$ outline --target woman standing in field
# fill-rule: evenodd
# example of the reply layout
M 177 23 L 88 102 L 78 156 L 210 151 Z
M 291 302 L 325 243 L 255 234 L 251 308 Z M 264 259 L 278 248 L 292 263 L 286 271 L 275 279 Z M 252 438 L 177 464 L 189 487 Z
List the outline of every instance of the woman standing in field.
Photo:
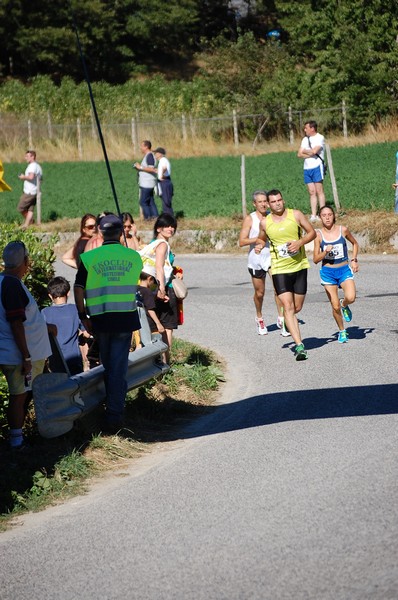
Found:
M 77 269 L 80 263 L 80 255 L 84 252 L 88 242 L 97 232 L 96 218 L 92 213 L 87 213 L 82 217 L 80 227 L 80 236 L 72 247 L 63 254 L 62 261 L 67 265 Z
M 357 256 L 359 248 L 358 243 L 347 227 L 336 225 L 335 211 L 330 206 L 325 206 L 320 209 L 319 214 L 323 227 L 317 231 L 317 236 L 314 241 L 314 248 L 313 259 L 315 264 L 322 262 L 322 266 L 320 270 L 321 283 L 324 287 L 332 307 L 333 316 L 339 329 L 338 342 L 343 343 L 348 342 L 348 335 L 343 322 L 350 322 L 352 318 L 352 313 L 349 307 L 356 299 L 356 290 L 354 280 L 354 275 L 359 269 Z M 346 239 L 352 244 L 352 257 L 349 261 Z M 340 287 L 344 293 L 344 298 L 339 300 L 338 291 Z

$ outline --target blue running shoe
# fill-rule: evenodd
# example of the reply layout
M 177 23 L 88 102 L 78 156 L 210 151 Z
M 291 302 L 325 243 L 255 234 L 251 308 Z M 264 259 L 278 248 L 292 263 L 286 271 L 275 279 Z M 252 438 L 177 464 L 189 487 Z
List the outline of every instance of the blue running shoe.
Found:
M 343 300 L 340 300 L 341 308 L 343 317 L 346 322 L 350 322 L 352 319 L 352 313 L 349 307 L 348 306 L 344 307 L 343 308 L 342 301 Z
M 343 331 L 339 331 L 338 338 L 338 342 L 341 343 L 345 343 L 349 341 L 348 339 L 348 335 L 346 330 L 341 330 Z

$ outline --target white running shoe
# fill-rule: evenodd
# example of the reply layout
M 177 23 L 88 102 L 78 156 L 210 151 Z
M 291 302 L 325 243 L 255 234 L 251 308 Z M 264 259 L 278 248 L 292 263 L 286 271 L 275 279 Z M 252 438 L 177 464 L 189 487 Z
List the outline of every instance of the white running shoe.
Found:
M 267 327 L 266 327 L 263 319 L 261 318 L 257 318 L 256 316 L 255 320 L 257 327 L 259 336 L 260 335 L 266 335 L 268 332 Z
M 280 333 L 283 337 L 288 337 L 291 335 L 289 331 L 286 328 L 285 324 L 284 317 L 282 317 L 278 316 L 277 323 L 277 327 L 281 330 Z
M 291 336 L 290 332 L 287 330 L 285 325 L 284 323 L 282 329 L 281 327 L 281 331 L 280 333 L 283 337 L 287 337 Z

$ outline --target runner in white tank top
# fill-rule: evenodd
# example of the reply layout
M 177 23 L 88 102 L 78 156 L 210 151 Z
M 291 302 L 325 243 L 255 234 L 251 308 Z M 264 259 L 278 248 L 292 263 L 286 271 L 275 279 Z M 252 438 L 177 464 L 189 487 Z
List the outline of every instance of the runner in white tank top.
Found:
M 271 278 L 271 259 L 268 245 L 262 250 L 260 254 L 255 254 L 255 243 L 259 233 L 260 227 L 260 220 L 267 214 L 268 206 L 265 191 L 257 191 L 253 193 L 253 203 L 255 211 L 246 216 L 243 222 L 239 238 L 239 243 L 240 247 L 249 246 L 248 261 L 248 269 L 251 276 L 254 290 L 254 301 L 256 312 L 255 320 L 257 329 L 259 335 L 266 335 L 268 331 L 262 315 L 262 310 L 265 291 L 265 284 L 266 272 Z M 283 311 L 282 306 L 277 296 L 274 295 L 278 313 L 277 322 L 277 326 L 281 331 L 282 336 L 290 335 L 285 328 L 284 324 Z

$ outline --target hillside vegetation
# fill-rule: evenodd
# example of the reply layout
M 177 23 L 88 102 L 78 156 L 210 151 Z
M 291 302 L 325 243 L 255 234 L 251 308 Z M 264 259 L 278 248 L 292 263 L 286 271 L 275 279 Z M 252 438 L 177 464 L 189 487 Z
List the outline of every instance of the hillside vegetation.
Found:
M 45 117 L 49 110 L 55 123 L 75 118 L 90 119 L 90 107 L 85 86 L 74 84 L 84 79 L 73 24 L 78 28 L 101 117 L 112 122 L 128 118 L 137 112 L 142 116 L 170 117 L 183 113 L 206 117 L 229 113 L 234 109 L 245 114 L 260 113 L 266 123 L 265 136 L 269 138 L 286 130 L 286 112 L 289 106 L 294 107 L 293 126 L 301 130 L 301 112 L 305 111 L 307 118 L 314 109 L 340 107 L 343 99 L 349 108 L 350 130 L 361 131 L 368 124 L 375 124 L 396 114 L 398 105 L 398 16 L 395 0 L 320 0 L 316 1 L 261 0 L 233 3 L 226 0 L 170 0 L 166 5 L 159 0 L 120 0 L 116 3 L 99 0 L 71 0 L 72 11 L 64 0 L 44 0 L 39 4 L 26 0 L 4 0 L 0 7 L 0 76 L 3 80 L 0 90 L 0 114 L 12 116 Z M 338 111 L 319 112 L 318 120 L 324 133 L 341 127 L 341 117 Z

